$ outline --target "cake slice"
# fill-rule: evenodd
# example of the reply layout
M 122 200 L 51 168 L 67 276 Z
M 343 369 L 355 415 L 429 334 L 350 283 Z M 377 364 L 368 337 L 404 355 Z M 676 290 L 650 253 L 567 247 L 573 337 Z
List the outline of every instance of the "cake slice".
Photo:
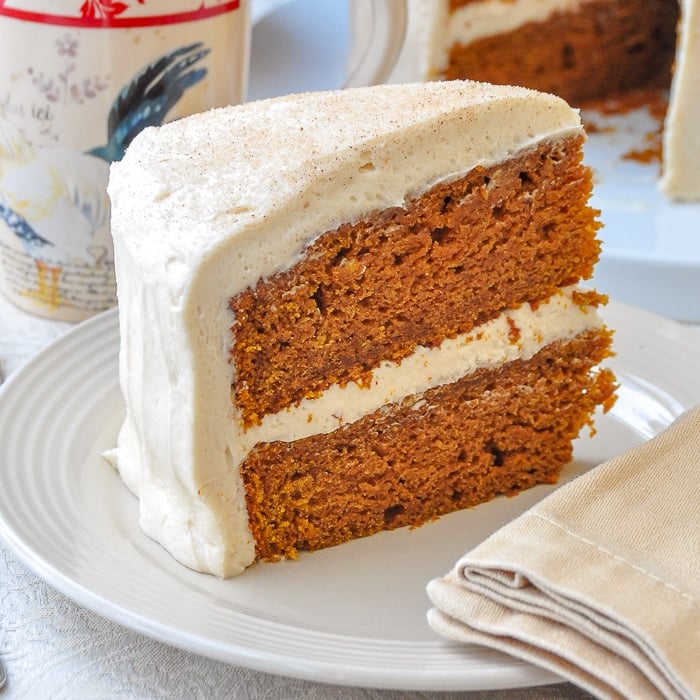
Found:
M 578 106 L 588 101 L 613 96 L 638 88 L 666 87 L 670 85 L 676 45 L 676 28 L 679 18 L 679 0 L 409 0 L 409 22 L 406 41 L 394 74 L 395 81 L 458 78 L 524 86 L 553 93 Z
M 257 560 L 277 560 L 392 528 L 423 523 L 445 513 L 555 479 L 572 454 L 572 441 L 613 398 L 614 377 L 599 365 L 610 353 L 610 335 L 595 311 L 604 298 L 576 285 L 591 274 L 599 253 L 596 212 L 588 206 L 592 177 L 580 158 L 584 136 L 577 113 L 558 97 L 522 89 L 454 81 L 297 95 L 208 112 L 140 133 L 110 176 L 121 335 L 120 376 L 127 413 L 114 455 L 123 480 L 139 496 L 141 527 L 188 567 L 225 576 L 237 574 Z

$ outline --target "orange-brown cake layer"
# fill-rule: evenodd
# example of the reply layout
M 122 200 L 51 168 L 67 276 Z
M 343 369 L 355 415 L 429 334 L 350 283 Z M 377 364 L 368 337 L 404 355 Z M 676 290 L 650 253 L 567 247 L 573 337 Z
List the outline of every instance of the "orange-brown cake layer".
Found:
M 571 103 L 580 105 L 587 101 L 641 87 L 669 86 L 675 52 L 676 28 L 679 16 L 679 0 L 599 0 L 583 4 L 574 11 L 556 12 L 545 22 L 530 22 L 513 31 L 479 39 L 468 45 L 456 45 L 450 49 L 448 66 L 440 78 L 467 78 L 505 85 L 520 85 L 559 95 Z M 452 2 L 455 7 L 468 3 Z
M 232 361 L 237 369 L 233 395 L 247 426 L 259 423 L 262 417 L 320 393 L 333 384 L 368 380 L 372 371 L 383 359 L 397 361 L 410 355 L 418 345 L 434 347 L 446 337 L 455 337 L 521 303 L 546 299 L 558 288 L 589 277 L 599 254 L 596 212 L 586 204 L 592 190 L 590 171 L 581 164 L 581 136 L 577 134 L 555 142 L 546 142 L 501 164 L 476 168 L 455 182 L 438 185 L 401 208 L 394 208 L 320 236 L 293 268 L 261 282 L 231 300 L 234 316 Z
M 420 524 L 439 515 L 489 500 L 499 494 L 511 495 L 539 483 L 553 483 L 572 455 L 572 442 L 582 427 L 590 423 L 595 406 L 609 407 L 613 400 L 614 378 L 610 371 L 592 369 L 609 354 L 610 335 L 603 329 L 547 345 L 529 361 L 518 360 L 495 369 L 482 369 L 455 382 L 406 399 L 399 405 L 385 407 L 330 434 L 318 434 L 298 441 L 260 444 L 247 456 L 242 468 L 249 517 L 258 558 L 268 559 L 295 556 L 298 550 L 314 550 L 387 529 Z

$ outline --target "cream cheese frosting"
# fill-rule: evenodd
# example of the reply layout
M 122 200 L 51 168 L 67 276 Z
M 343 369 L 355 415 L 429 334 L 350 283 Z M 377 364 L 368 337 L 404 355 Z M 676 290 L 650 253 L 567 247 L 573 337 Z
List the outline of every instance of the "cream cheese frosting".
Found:
M 556 139 L 581 130 L 578 114 L 558 98 L 528 90 L 456 81 L 405 86 L 392 85 L 281 98 L 208 112 L 144 131 L 135 139 L 123 160 L 112 166 L 109 186 L 119 299 L 121 339 L 120 380 L 127 413 L 113 457 L 124 481 L 139 496 L 141 527 L 188 567 L 226 577 L 239 573 L 254 560 L 254 544 L 249 528 L 239 467 L 253 441 L 279 438 L 295 420 L 293 415 L 271 419 L 252 437 L 242 430 L 230 395 L 234 369 L 229 364 L 232 318 L 227 301 L 262 278 L 288 268 L 320 233 L 384 207 L 399 206 L 436 183 L 459 177 L 476 166 L 496 163 L 544 140 Z M 390 385 L 397 381 L 376 372 L 376 386 L 362 401 L 392 400 Z M 595 313 L 584 313 L 562 297 L 571 329 L 582 322 L 597 324 Z M 320 402 L 309 409 L 327 429 L 333 393 L 324 408 Z M 484 361 L 465 353 L 462 371 Z M 543 326 L 533 332 L 546 342 L 553 334 Z M 425 389 L 418 379 L 414 387 L 405 385 L 398 393 Z

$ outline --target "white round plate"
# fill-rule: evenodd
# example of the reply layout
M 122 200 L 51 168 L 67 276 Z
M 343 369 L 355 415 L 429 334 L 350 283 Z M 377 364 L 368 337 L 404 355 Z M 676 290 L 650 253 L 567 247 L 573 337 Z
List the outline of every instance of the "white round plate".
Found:
M 616 300 L 683 321 L 700 321 L 700 203 L 676 203 L 664 197 L 658 189 L 659 162 L 644 163 L 624 158 L 628 152 L 648 148 L 647 136 L 659 127 L 644 108 L 621 116 L 605 118 L 594 114 L 594 122 L 603 129 L 590 135 L 585 147 L 586 161 L 594 168 L 596 186 L 592 204 L 601 210 L 603 251 L 594 280 L 599 289 Z M 253 0 L 263 4 L 271 2 L 274 8 L 258 21 L 254 29 L 249 100 L 289 93 L 340 87 L 343 83 L 350 43 L 347 0 Z
M 496 652 L 477 647 L 455 645 L 438 638 L 427 626 L 427 581 L 448 571 L 462 554 L 551 491 L 553 487 L 537 487 L 514 498 L 503 498 L 417 528 L 383 533 L 281 563 L 256 564 L 240 576 L 226 581 L 184 568 L 138 528 L 138 504 L 100 453 L 112 447 L 124 412 L 117 381 L 118 327 L 116 312 L 112 310 L 74 328 L 13 375 L 0 390 L 0 535 L 11 550 L 42 578 L 75 601 L 112 620 L 164 642 L 217 659 L 273 673 L 339 684 L 420 690 L 454 690 L 519 687 L 559 681 L 554 675 Z M 621 383 L 618 402 L 611 412 L 597 419 L 598 434 L 581 438 L 575 445 L 575 460 L 563 470 L 562 483 L 619 452 L 655 435 L 700 398 L 700 333 L 639 310 L 613 303 L 604 312 L 610 325 L 616 329 L 616 357 L 610 361 Z

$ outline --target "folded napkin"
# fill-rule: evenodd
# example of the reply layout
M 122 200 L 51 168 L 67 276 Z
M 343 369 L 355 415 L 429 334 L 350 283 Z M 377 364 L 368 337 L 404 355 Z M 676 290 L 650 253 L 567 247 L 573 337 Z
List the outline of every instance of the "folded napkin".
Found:
M 428 593 L 434 607 L 427 616 L 433 629 L 448 639 L 490 646 L 546 668 L 570 680 L 602 698 L 700 698 L 700 406 L 685 413 L 656 438 L 605 463 L 565 485 L 462 557 L 447 576 L 429 582 Z

